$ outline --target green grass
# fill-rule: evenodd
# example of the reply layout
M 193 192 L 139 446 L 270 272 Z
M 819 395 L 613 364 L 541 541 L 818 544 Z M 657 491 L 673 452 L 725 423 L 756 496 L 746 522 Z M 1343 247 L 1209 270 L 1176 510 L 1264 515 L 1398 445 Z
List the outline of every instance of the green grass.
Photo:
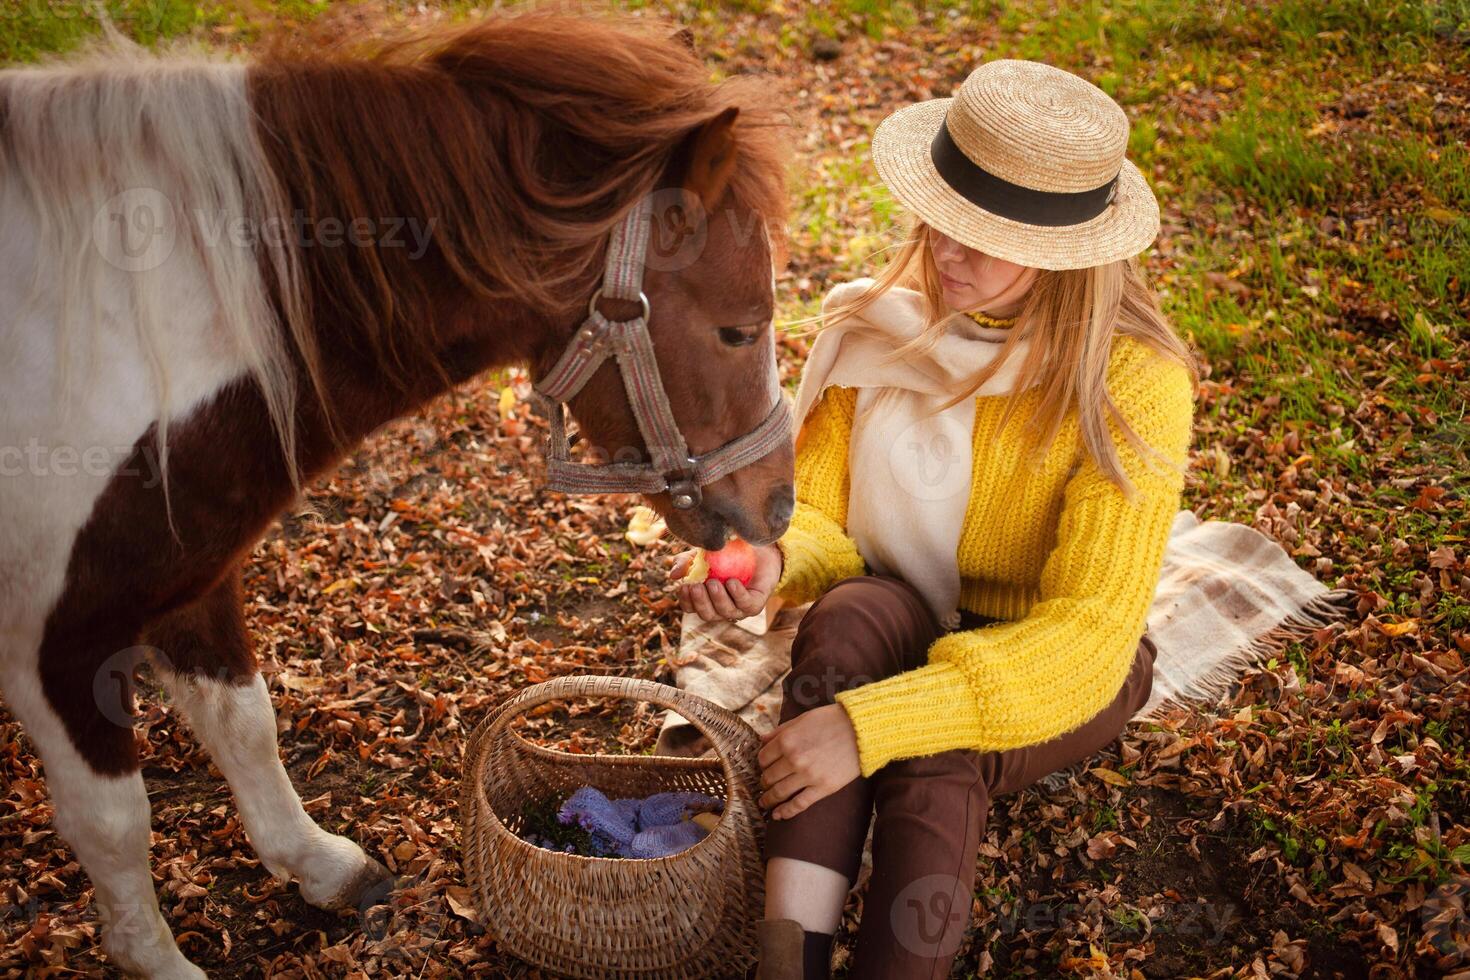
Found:
M 0 62 L 33 60 L 42 55 L 72 49 L 83 40 L 101 33 L 100 22 L 94 11 L 94 4 L 80 0 L 7 0 L 0 12 Z M 208 5 L 202 6 L 190 0 L 108 0 L 101 6 L 120 31 L 142 44 L 149 44 L 221 22 L 218 10 Z
M 1218 186 L 1234 188 L 1278 214 L 1293 205 L 1320 205 L 1343 194 L 1342 182 L 1350 171 L 1341 150 L 1307 136 L 1315 111 L 1305 99 L 1291 107 L 1280 107 L 1265 100 L 1257 87 L 1248 88 L 1239 108 L 1219 124 L 1210 141 L 1202 146 L 1198 174 Z
M 233 41 L 250 41 L 260 27 L 259 12 L 234 0 L 106 0 L 100 4 L 95 0 L 4 0 L 0 8 L 0 63 L 33 61 L 43 56 L 66 52 L 103 33 L 102 22 L 97 13 L 98 5 L 120 32 L 144 46 L 183 36 L 205 36 L 214 33 Z M 305 22 L 327 10 L 327 0 L 273 0 L 268 6 L 270 18 L 278 22 Z

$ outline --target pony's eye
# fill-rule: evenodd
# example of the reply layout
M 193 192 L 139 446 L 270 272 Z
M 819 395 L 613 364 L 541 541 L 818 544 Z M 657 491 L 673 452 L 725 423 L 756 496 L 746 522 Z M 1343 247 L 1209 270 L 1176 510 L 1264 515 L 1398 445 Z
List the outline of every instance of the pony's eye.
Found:
M 747 346 L 755 342 L 758 338 L 760 333 L 759 329 L 752 327 L 748 328 L 724 327 L 719 330 L 720 339 L 725 345 L 733 347 Z

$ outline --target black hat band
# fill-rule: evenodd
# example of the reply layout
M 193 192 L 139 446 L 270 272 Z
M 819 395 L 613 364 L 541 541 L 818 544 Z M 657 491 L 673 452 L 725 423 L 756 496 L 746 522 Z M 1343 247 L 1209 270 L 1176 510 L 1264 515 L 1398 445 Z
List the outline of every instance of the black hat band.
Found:
M 954 142 L 945 123 L 941 125 L 930 147 L 931 159 L 941 178 L 954 190 L 970 202 L 993 214 L 1023 223 L 1052 227 L 1081 224 L 1103 213 L 1115 197 L 1118 175 L 1100 187 L 1080 192 L 1055 192 L 1041 191 L 1012 183 L 987 171 L 973 162 Z

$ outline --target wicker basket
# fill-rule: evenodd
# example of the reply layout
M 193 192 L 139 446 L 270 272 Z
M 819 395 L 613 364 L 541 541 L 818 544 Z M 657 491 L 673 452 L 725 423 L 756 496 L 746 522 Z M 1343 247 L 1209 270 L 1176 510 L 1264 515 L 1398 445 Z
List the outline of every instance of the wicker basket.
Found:
M 579 978 L 634 977 L 685 978 L 744 976 L 754 961 L 754 926 L 763 906 L 762 818 L 757 805 L 759 736 L 734 714 L 686 691 L 649 681 L 607 676 L 571 676 L 532 686 L 499 706 L 472 735 L 462 790 L 462 852 L 467 881 L 487 928 L 503 950 L 548 970 Z M 539 848 L 518 838 L 523 804 L 574 790 L 588 784 L 613 797 L 637 797 L 669 790 L 700 791 L 725 801 L 719 823 L 704 839 L 674 856 L 658 859 L 592 858 Z M 708 737 L 718 756 L 713 759 L 642 756 L 576 755 L 532 745 L 510 727 L 526 711 L 548 702 L 584 697 L 640 700 L 676 711 Z

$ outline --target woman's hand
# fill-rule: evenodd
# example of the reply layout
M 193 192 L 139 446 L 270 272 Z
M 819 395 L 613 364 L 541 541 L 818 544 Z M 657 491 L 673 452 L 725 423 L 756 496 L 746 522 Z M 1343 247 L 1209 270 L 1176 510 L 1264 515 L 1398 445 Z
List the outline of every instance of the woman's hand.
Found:
M 763 747 L 757 755 L 762 771 L 761 785 L 764 791 L 757 802 L 764 808 L 775 807 L 771 814 L 772 819 L 787 819 L 802 812 L 816 802 L 842 788 L 862 774 L 856 735 L 845 709 L 839 703 L 812 709 L 783 724 L 762 738 Z
M 696 613 L 706 621 L 739 620 L 758 613 L 765 608 L 771 591 L 779 580 L 783 569 L 783 559 L 779 548 L 773 544 L 755 548 L 756 566 L 748 588 L 735 579 L 722 581 L 711 578 L 702 583 L 687 583 L 680 586 L 680 606 L 683 611 Z M 681 553 L 674 558 L 669 574 L 670 579 L 684 578 L 697 552 L 690 550 Z

